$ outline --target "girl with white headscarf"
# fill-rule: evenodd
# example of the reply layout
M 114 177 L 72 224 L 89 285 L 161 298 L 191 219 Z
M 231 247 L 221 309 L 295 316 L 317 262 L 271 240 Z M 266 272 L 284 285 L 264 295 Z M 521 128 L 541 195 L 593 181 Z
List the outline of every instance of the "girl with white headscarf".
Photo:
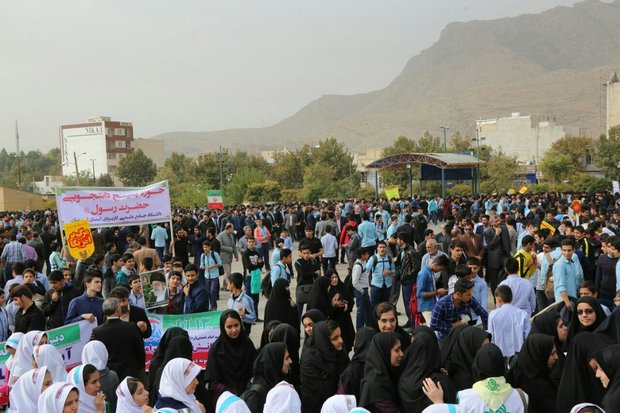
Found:
M 140 413 L 151 412 L 153 409 L 148 406 L 149 394 L 141 381 L 133 377 L 126 377 L 120 384 L 116 390 L 117 402 L 116 413 Z
M 10 402 L 10 408 L 7 412 L 32 413 L 37 413 L 37 401 L 41 393 L 53 384 L 51 373 L 44 367 L 33 369 L 23 374 L 17 381 L 15 385 L 12 389 L 9 396 Z
M 11 372 L 11 377 L 9 383 L 10 386 L 14 386 L 20 376 L 34 368 L 32 359 L 33 355 L 33 350 L 36 345 L 47 344 L 47 334 L 43 331 L 34 330 L 25 334 L 20 341 L 13 361 L 13 368 Z
M 155 408 L 160 409 L 166 407 L 176 409 L 190 408 L 193 413 L 205 413 L 206 411 L 203 405 L 197 401 L 194 392 L 198 383 L 197 377 L 201 370 L 200 367 L 191 361 L 183 358 L 173 358 L 165 367 L 162 374 L 159 390 L 159 395 Z
M 263 411 L 271 413 L 301 413 L 301 401 L 298 394 L 293 385 L 292 385 L 285 381 L 281 381 L 267 393 Z
M 62 382 L 66 381 L 67 373 L 65 365 L 61 355 L 55 347 L 49 344 L 45 344 L 34 347 L 33 355 L 38 368 L 45 366 L 51 374 L 54 382 Z
M 5 363 L 6 368 L 4 373 L 5 380 L 5 384 L 0 387 L 0 403 L 5 404 L 8 402 L 8 396 L 10 389 L 9 383 L 10 383 L 11 372 L 13 369 L 14 357 L 20 341 L 24 335 L 23 333 L 14 333 L 6 340 L 4 347 L 5 351 L 9 354 L 9 356 Z
M 104 344 L 100 341 L 92 340 L 85 345 L 82 351 L 81 358 L 82 364 L 91 364 L 96 367 L 100 375 L 99 379 L 101 387 L 101 391 L 105 394 L 107 403 L 111 406 L 112 411 L 115 411 L 117 406 L 117 399 L 116 390 L 119 385 L 119 379 L 118 374 L 107 367 L 109 355 L 108 351 Z
M 422 413 L 456 413 L 460 411 L 458 407 L 458 405 L 452 404 L 432 404 L 424 409 Z
M 104 393 L 100 391 L 99 374 L 98 370 L 92 364 L 78 365 L 68 373 L 68 380 L 78 388 L 79 392 L 79 413 L 105 413 L 105 397 Z
M 251 413 L 250 409 L 247 406 L 244 401 L 237 396 L 232 393 L 228 391 L 224 391 L 220 396 L 217 401 L 216 408 L 216 413 Z
M 63 382 L 53 384 L 42 393 L 38 401 L 38 411 L 42 413 L 78 413 L 78 403 L 79 393 L 77 388 L 73 384 Z
M 322 406 L 321 413 L 349 413 L 349 411 L 357 406 L 357 402 L 355 396 L 351 395 L 334 395 L 327 399 Z

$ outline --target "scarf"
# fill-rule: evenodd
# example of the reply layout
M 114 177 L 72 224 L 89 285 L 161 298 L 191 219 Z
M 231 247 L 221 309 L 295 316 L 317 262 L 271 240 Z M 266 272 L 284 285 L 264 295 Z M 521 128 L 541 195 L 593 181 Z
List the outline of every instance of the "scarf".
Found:
M 11 372 L 11 376 L 10 385 L 14 385 L 19 377 L 23 374 L 32 369 L 32 359 L 34 346 L 39 345 L 42 338 L 47 334 L 42 331 L 34 330 L 25 334 L 21 340 L 17 348 L 13 363 L 13 369 Z
M 506 381 L 504 377 L 491 377 L 474 383 L 473 389 L 479 396 L 491 409 L 495 410 L 499 408 L 509 396 L 512 393 L 513 389 Z
M 200 367 L 189 360 L 181 358 L 174 358 L 165 367 L 162 374 L 159 390 L 160 397 L 168 397 L 182 403 L 194 413 L 201 413 L 196 403 L 196 397 L 192 394 L 188 394 L 185 390 L 201 371 Z
M 355 396 L 351 395 L 334 395 L 326 400 L 321 409 L 321 413 L 348 413 L 352 408 L 356 407 L 357 403 Z
M 94 340 L 87 343 L 84 347 L 82 351 L 81 358 L 82 364 L 91 364 L 96 367 L 98 371 L 106 370 L 109 356 L 107 349 L 103 343 L 96 340 Z
M 4 348 L 7 353 L 9 347 L 15 350 L 17 350 L 20 342 L 24 335 L 23 333 L 13 333 L 7 340 L 5 343 Z M 9 356 L 5 363 L 7 369 L 11 372 L 14 360 L 14 355 L 9 355 Z
M 62 413 L 64 409 L 64 405 L 71 391 L 74 390 L 79 391 L 76 387 L 69 383 L 63 382 L 53 384 L 43 392 L 39 398 L 37 406 L 39 412 L 52 413 Z
M 293 386 L 285 381 L 282 381 L 268 392 L 264 407 L 264 412 L 275 413 L 296 413 L 301 412 L 301 401 L 297 392 Z M 218 410 L 216 413 L 220 413 Z
M 47 344 L 34 347 L 34 357 L 38 367 L 46 366 L 52 376 L 53 382 L 61 382 L 66 381 L 67 373 L 62 357 L 58 351 L 54 346 Z
M 45 379 L 45 375 L 47 371 L 47 367 L 43 367 L 31 370 L 22 375 L 11 390 L 9 395 L 11 411 L 24 412 L 36 412 L 37 408 L 37 402 Z
M 218 399 L 216 406 L 216 413 L 251 413 L 244 401 L 237 396 L 233 394 L 228 391 L 224 391 Z
M 96 409 L 95 402 L 96 397 L 90 395 L 86 393 L 84 380 L 83 375 L 83 370 L 85 365 L 79 365 L 71 370 L 68 374 L 68 381 L 72 384 L 78 389 L 79 393 L 79 406 L 78 413 L 96 413 Z
M 142 407 L 138 406 L 134 400 L 132 395 L 128 387 L 128 377 L 126 377 L 119 385 L 116 390 L 117 404 L 116 413 L 143 413 Z

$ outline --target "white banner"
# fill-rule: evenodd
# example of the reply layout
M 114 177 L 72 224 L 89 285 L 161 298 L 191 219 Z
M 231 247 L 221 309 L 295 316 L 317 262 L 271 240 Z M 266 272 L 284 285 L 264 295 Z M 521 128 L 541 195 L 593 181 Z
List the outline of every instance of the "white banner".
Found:
M 93 329 L 98 326 L 96 322 L 92 323 L 84 320 L 77 323 L 68 324 L 68 325 L 47 331 L 48 339 L 49 344 L 53 345 L 58 350 L 64 361 L 67 371 L 76 366 L 81 364 L 81 354 L 84 347 L 90 340 Z M 5 342 L 0 342 L 0 385 L 3 385 L 5 381 L 5 374 L 6 370 L 5 363 L 9 356 L 4 347 Z
M 62 228 L 67 223 L 84 219 L 88 220 L 92 228 L 103 227 L 120 226 L 138 223 L 152 223 L 168 221 L 171 215 L 169 190 L 167 180 L 143 188 L 67 187 L 56 187 L 56 200 L 60 223 Z

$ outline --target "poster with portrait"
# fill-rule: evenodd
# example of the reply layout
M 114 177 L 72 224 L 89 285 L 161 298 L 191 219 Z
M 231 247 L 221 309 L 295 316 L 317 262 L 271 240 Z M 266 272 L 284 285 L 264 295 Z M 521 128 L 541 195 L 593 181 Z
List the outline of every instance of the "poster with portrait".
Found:
M 143 295 L 146 308 L 149 309 L 160 307 L 168 304 L 168 291 L 164 271 L 162 268 L 154 271 L 144 272 L 139 274 L 140 279 L 143 291 Z

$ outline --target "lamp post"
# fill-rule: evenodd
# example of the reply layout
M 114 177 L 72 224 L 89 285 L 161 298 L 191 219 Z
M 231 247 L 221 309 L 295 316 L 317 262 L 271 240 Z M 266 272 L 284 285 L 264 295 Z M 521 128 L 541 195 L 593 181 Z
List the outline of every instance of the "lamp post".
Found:
M 409 179 L 410 197 L 413 197 L 412 180 L 412 168 L 411 164 L 408 164 L 407 166 L 409 173 Z
M 83 152 L 78 155 L 75 151 L 73 153 L 75 168 L 77 184 L 77 186 L 80 186 L 79 170 L 77 160 L 78 156 L 80 156 L 86 154 L 86 152 Z
M 443 129 L 444 145 L 444 152 L 447 152 L 447 130 L 450 128 L 445 126 L 440 126 L 440 129 Z M 441 169 L 442 181 L 442 198 L 445 198 L 445 185 L 446 187 L 445 178 L 445 169 L 443 168 Z
M 476 156 L 478 160 L 479 162 L 480 160 L 480 142 L 487 139 L 487 138 L 479 136 L 479 131 L 477 127 L 476 129 L 476 137 L 471 140 L 476 142 Z M 476 192 L 475 190 L 476 195 L 477 195 L 480 189 L 480 168 L 479 164 L 476 168 Z
M 95 159 L 91 158 L 90 160 L 92 164 L 93 183 L 93 185 L 96 179 L 95 170 Z

